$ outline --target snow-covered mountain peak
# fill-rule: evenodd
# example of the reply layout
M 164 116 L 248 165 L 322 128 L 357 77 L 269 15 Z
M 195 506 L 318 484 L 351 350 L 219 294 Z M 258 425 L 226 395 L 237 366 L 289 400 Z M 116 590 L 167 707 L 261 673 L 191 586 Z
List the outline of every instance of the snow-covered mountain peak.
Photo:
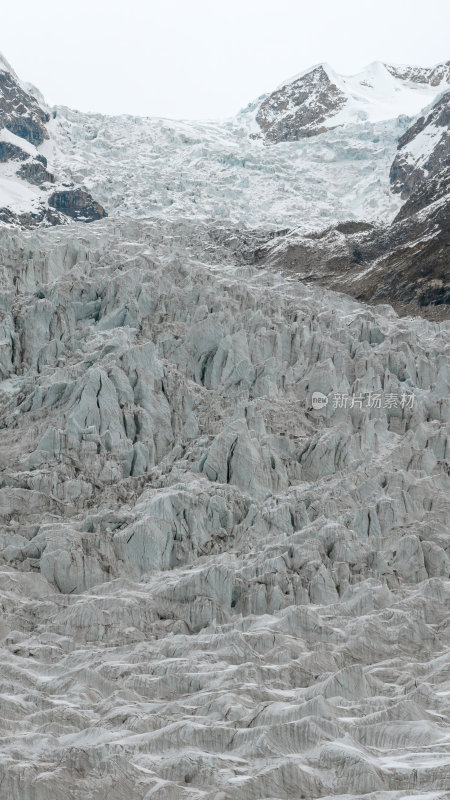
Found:
M 430 68 L 388 65 L 380 61 L 374 61 L 357 74 L 346 76 L 338 74 L 331 66 L 325 63 L 319 64 L 287 80 L 271 93 L 263 97 L 256 109 L 256 121 L 266 139 L 273 142 L 290 141 L 323 133 L 326 129 L 339 125 L 366 122 L 379 122 L 403 116 L 414 117 L 425 106 L 433 102 L 438 93 L 450 85 L 450 64 L 443 64 Z
M 282 89 L 287 86 L 306 77 L 311 75 L 316 78 L 320 75 L 321 72 L 325 74 L 332 82 L 338 75 L 328 62 L 319 62 L 294 75 L 289 78 L 284 80 L 276 87 L 275 91 Z
M 401 65 L 383 64 L 386 68 L 395 78 L 412 83 L 419 84 L 427 84 L 433 87 L 439 87 L 450 82 L 450 61 L 437 64 L 431 67 L 422 67 L 411 65 Z

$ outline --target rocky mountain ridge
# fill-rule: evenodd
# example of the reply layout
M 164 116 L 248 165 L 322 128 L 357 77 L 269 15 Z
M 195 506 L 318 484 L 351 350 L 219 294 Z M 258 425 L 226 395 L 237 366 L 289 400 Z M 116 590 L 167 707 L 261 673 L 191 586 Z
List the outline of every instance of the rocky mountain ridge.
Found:
M 398 141 L 398 153 L 391 167 L 390 178 L 393 191 L 401 193 L 402 198 L 407 200 L 399 211 L 398 219 L 405 217 L 448 195 L 450 188 L 450 92 L 445 92 L 433 105 L 427 114 L 420 116 L 415 123 Z
M 384 64 L 387 70 L 395 77 L 401 80 L 421 84 L 428 84 L 434 87 L 442 86 L 442 83 L 450 83 L 450 62 L 449 61 L 432 67 L 426 68 L 408 65 L 394 65 Z
M 47 157 L 38 150 L 49 139 L 48 124 L 51 118 L 49 112 L 28 90 L 5 59 L 1 55 L 0 60 L 0 222 L 30 226 L 41 224 L 60 224 L 73 218 L 88 222 L 105 217 L 105 211 L 91 196 L 80 188 L 74 189 L 71 184 L 65 187 L 51 187 L 59 182 L 48 167 Z
M 276 143 L 291 141 L 321 134 L 332 126 L 388 119 L 402 114 L 413 116 L 435 99 L 438 92 L 450 88 L 450 61 L 432 68 L 398 67 L 375 61 L 359 74 L 352 76 L 339 76 L 328 64 L 321 64 L 284 83 L 274 91 L 257 102 L 255 119 L 266 141 Z

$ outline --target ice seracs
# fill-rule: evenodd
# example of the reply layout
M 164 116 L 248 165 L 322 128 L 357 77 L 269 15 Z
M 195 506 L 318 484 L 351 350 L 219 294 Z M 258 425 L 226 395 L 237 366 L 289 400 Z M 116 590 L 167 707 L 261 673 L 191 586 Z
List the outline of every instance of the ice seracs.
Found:
M 408 73 L 407 82 L 440 94 L 418 117 L 330 125 L 351 103 L 404 79 L 376 65 L 346 91 L 325 67 L 310 71 L 294 89 L 312 111 L 307 124 L 324 126 L 322 134 L 276 143 L 253 138 L 256 107 L 224 123 L 178 122 L 83 114 L 63 108 L 52 109 L 45 143 L 36 146 L 11 131 L 0 134 L 0 150 L 13 185 L 42 190 L 16 173 L 24 167 L 34 181 L 47 169 L 56 179 L 45 188 L 46 206 L 71 224 L 52 226 L 17 215 L 1 224 L 0 249 L 0 800 L 386 800 L 448 800 L 450 785 L 450 666 L 449 339 L 446 247 L 449 227 L 441 142 L 449 124 L 441 71 Z M 82 224 L 88 190 L 108 205 L 109 217 Z M 329 109 L 332 80 L 339 109 Z M 316 391 L 324 395 L 321 409 L 312 407 Z
M 389 307 L 371 308 L 318 287 L 287 281 L 275 271 L 236 266 L 233 244 L 204 245 L 216 239 L 207 221 L 101 221 L 90 226 L 3 234 L 2 351 L 0 474 L 2 638 L 1 643 L 3 742 L 0 769 L 7 800 L 47 800 L 56 793 L 82 800 L 137 798 L 276 798 L 373 796 L 389 800 L 429 796 L 445 800 L 448 770 L 448 618 L 450 559 L 448 532 L 448 324 L 398 318 Z M 325 392 L 329 402 L 321 413 L 310 410 L 313 391 Z M 390 401 L 367 405 L 371 392 Z M 345 406 L 333 401 L 335 393 L 349 397 Z

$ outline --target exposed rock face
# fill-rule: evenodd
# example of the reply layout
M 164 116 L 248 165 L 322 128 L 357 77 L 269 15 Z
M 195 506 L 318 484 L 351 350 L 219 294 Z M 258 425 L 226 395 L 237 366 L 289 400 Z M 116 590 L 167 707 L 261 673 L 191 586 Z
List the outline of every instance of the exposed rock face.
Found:
M 395 77 L 402 79 L 400 80 L 421 84 L 428 84 L 434 87 L 441 85 L 444 82 L 450 83 L 450 61 L 430 68 L 425 68 L 407 65 L 401 66 L 385 64 L 386 69 Z
M 267 139 L 272 142 L 289 141 L 295 141 L 300 138 L 316 135 L 325 130 L 323 124 L 327 118 L 334 115 L 345 105 L 346 99 L 344 94 L 331 81 L 323 67 L 319 66 L 308 74 L 282 87 L 271 94 L 262 102 L 257 112 L 256 119 Z
M 0 55 L 0 222 L 23 227 L 61 224 L 72 219 L 88 222 L 104 217 L 106 213 L 85 189 L 75 188 L 67 191 L 65 182 L 57 192 L 49 193 L 50 184 L 59 184 L 58 178 L 48 166 L 46 157 L 36 149 L 50 138 L 45 124 L 51 119 L 48 111 L 44 108 L 42 96 L 33 88 L 32 93 L 21 83 L 8 63 Z M 38 186 L 39 192 L 33 190 Z
M 0 127 L 5 127 L 15 135 L 24 139 L 34 145 L 40 145 L 48 136 L 45 125 L 50 119 L 49 114 L 41 108 L 35 98 L 23 89 L 14 73 L 4 68 L 4 65 L 0 61 Z
M 397 219 L 405 218 L 449 194 L 450 190 L 450 92 L 446 92 L 435 104 L 428 114 L 420 117 L 399 140 L 398 153 L 391 167 L 390 176 L 393 191 L 398 192 L 407 200 L 400 210 Z
M 93 199 L 89 193 L 80 189 L 74 189 L 55 192 L 50 196 L 48 202 L 49 206 L 76 220 L 87 222 L 98 220 L 106 216 L 106 213 L 103 207 Z
M 40 207 L 38 211 L 34 212 L 32 211 L 20 213 L 15 212 L 6 207 L 0 207 L 0 221 L 5 223 L 10 226 L 16 226 L 24 228 L 34 228 L 42 225 L 58 225 L 67 223 L 67 217 L 53 209 L 44 207 Z
M 42 162 L 36 159 L 37 160 L 28 162 L 20 167 L 16 174 L 21 178 L 29 182 L 28 183 L 40 186 L 44 183 L 54 183 L 55 179 L 52 173 L 50 173 Z
M 267 142 L 278 143 L 285 141 L 297 141 L 303 138 L 322 134 L 336 125 L 359 124 L 365 120 L 378 121 L 405 114 L 411 117 L 435 99 L 438 92 L 450 87 L 450 62 L 431 69 L 408 67 L 397 67 L 379 62 L 373 62 L 359 75 L 349 76 L 340 76 L 326 64 L 320 65 L 296 78 L 292 79 L 267 96 L 256 102 L 256 113 L 255 120 Z
M 448 319 L 450 311 L 449 239 L 450 223 L 449 204 L 445 204 L 409 216 L 401 217 L 391 225 L 372 228 L 365 232 L 353 232 L 353 223 L 325 230 L 319 235 L 304 236 L 291 232 L 274 243 L 269 240 L 255 248 L 253 262 L 265 267 L 277 268 L 296 274 L 303 280 L 316 282 L 335 290 L 348 293 L 360 300 L 373 303 L 391 303 L 400 314 L 420 314 L 433 319 Z
M 2 560 L 0 583 L 3 610 L 0 657 L 3 685 L 0 704 L 4 729 L 0 770 L 2 791 L 9 800 L 140 798 L 266 798 L 397 796 L 445 798 L 448 772 L 442 742 L 450 711 L 447 694 L 450 551 L 448 536 L 448 328 L 419 320 L 399 320 L 390 309 L 372 310 L 326 291 L 228 263 L 219 247 L 212 267 L 202 263 L 207 224 L 105 221 L 72 235 L 62 228 L 30 235 L 4 233 L 0 243 L 3 264 L 1 378 L 0 500 Z M 374 392 L 398 401 L 381 406 L 334 408 L 333 392 L 365 397 Z M 314 390 L 330 397 L 324 412 L 310 409 Z M 184 241 L 197 243 L 197 254 L 173 257 Z
M 22 161 L 29 158 L 29 154 L 26 152 L 19 146 L 10 142 L 4 141 L 0 141 L 0 162 L 5 163 L 12 160 Z
M 408 216 L 402 224 L 396 222 L 389 230 L 374 235 L 372 240 L 367 242 L 367 261 L 365 257 L 365 242 L 357 249 L 361 256 L 361 272 L 370 264 L 374 265 L 371 274 L 362 274 L 354 282 L 354 295 L 362 299 L 372 302 L 395 302 L 404 313 L 428 313 L 431 318 L 448 318 L 450 310 L 450 275 L 449 271 L 450 243 L 450 208 L 447 204 L 440 208 L 432 208 L 425 218 L 421 219 L 419 214 L 412 217 Z

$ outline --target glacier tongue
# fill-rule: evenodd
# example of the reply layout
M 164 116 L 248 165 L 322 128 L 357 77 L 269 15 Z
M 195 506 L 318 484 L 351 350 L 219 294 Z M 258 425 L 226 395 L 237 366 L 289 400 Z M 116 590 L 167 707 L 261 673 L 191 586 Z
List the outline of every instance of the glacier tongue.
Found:
M 0 242 L 1 410 L 1 668 L 0 715 L 2 730 L 0 797 L 10 800 L 123 800 L 346 798 L 446 800 L 449 790 L 449 636 L 450 570 L 448 478 L 448 324 L 398 317 L 389 306 L 370 308 L 341 295 L 236 263 L 232 229 L 179 213 L 173 219 L 117 220 L 29 233 L 5 232 Z M 321 410 L 311 407 L 315 391 L 329 399 Z M 365 399 L 335 408 L 343 396 Z

